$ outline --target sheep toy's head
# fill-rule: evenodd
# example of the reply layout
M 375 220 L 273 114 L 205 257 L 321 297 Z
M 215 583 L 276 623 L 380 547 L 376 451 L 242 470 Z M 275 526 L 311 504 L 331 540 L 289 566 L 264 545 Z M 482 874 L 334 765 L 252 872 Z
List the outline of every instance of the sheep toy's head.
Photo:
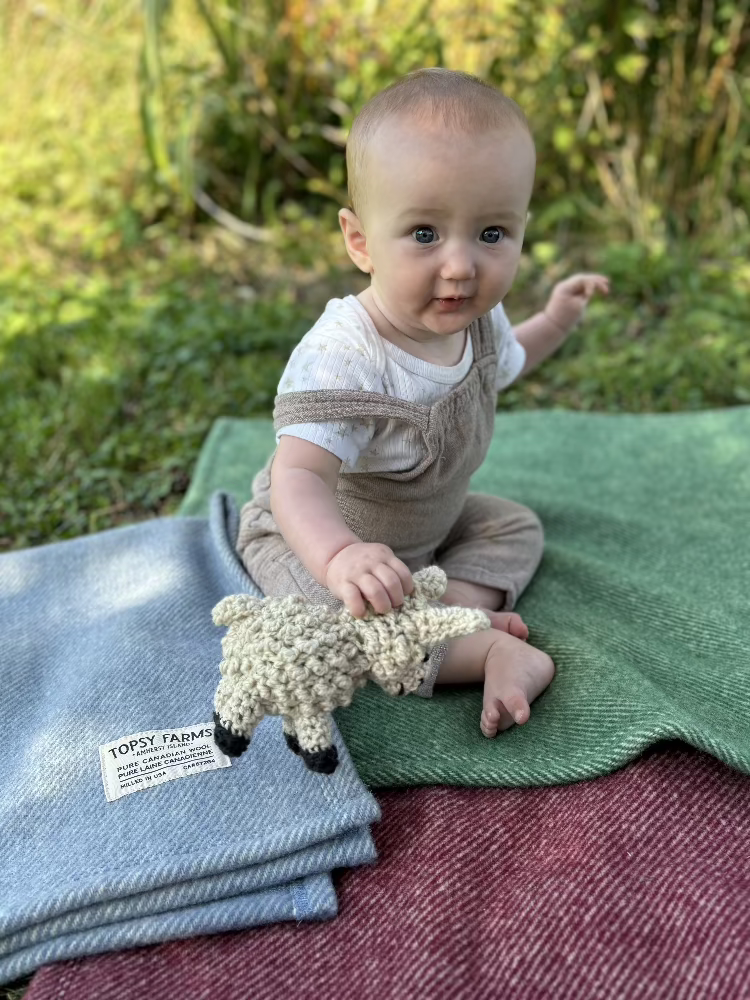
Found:
M 432 566 L 413 574 L 414 590 L 412 595 L 405 597 L 403 605 L 384 614 L 370 613 L 358 623 L 359 638 L 369 665 L 368 676 L 388 693 L 394 695 L 414 693 L 423 681 L 432 648 L 451 639 L 490 628 L 490 621 L 486 614 L 478 610 L 434 604 L 445 591 L 447 584 L 446 574 L 438 567 Z

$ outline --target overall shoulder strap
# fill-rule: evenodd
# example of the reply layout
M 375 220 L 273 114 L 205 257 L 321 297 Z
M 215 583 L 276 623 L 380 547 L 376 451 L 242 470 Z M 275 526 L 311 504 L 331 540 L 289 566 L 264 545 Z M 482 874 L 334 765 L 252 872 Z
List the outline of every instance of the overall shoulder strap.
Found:
M 425 431 L 429 421 L 429 407 L 383 394 L 356 390 L 308 390 L 281 394 L 276 397 L 273 415 L 275 431 L 292 424 L 343 419 L 371 418 L 395 418 L 406 421 Z
M 472 338 L 472 343 L 475 361 L 496 353 L 495 341 L 491 315 L 488 313 L 479 317 L 470 324 L 469 331 Z

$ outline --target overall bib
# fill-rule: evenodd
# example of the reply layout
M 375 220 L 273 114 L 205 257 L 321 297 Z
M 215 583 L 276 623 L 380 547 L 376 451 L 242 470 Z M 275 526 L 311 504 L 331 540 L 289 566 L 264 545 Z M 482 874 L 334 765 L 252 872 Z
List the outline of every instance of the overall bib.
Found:
M 388 473 L 353 472 L 339 475 L 335 499 L 347 526 L 363 541 L 387 544 L 412 572 L 437 562 L 449 577 L 497 589 L 506 595 L 501 610 L 510 610 L 532 577 L 542 556 L 543 536 L 539 519 L 527 507 L 498 497 L 468 493 L 469 480 L 485 458 L 493 433 L 496 399 L 495 381 L 497 361 L 490 317 L 482 316 L 469 326 L 474 358 L 466 377 L 445 396 L 428 406 L 372 392 L 324 390 L 293 392 L 277 396 L 274 412 L 274 429 L 304 422 L 370 418 L 404 421 L 418 428 L 424 443 L 424 457 L 413 469 Z M 253 482 L 253 498 L 241 510 L 237 549 L 250 575 L 266 596 L 302 595 L 314 602 L 339 607 L 342 603 L 318 583 L 290 550 L 272 516 L 270 506 L 271 458 Z M 418 693 L 429 697 L 446 647 L 434 649 L 427 676 Z

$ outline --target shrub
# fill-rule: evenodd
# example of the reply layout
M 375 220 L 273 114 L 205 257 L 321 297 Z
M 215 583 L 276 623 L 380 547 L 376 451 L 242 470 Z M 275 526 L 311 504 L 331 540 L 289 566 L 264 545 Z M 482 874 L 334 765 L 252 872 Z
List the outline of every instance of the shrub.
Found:
M 163 51 L 172 104 L 160 119 L 160 149 L 191 150 L 191 167 L 180 174 L 241 218 L 261 224 L 277 220 L 283 204 L 294 201 L 315 213 L 346 201 L 343 148 L 352 116 L 371 95 L 402 74 L 424 65 L 444 65 L 473 72 L 499 85 L 522 105 L 532 121 L 540 152 L 532 237 L 589 228 L 652 244 L 687 235 L 723 248 L 747 228 L 750 193 L 750 119 L 745 113 L 750 96 L 747 5 L 737 2 L 673 0 L 590 0 L 567 6 L 523 0 L 455 0 L 356 2 L 346 5 L 328 0 L 196 0 L 205 39 L 200 58 L 187 59 L 171 31 L 166 9 L 147 21 L 145 51 Z M 163 92 L 162 77 L 143 73 L 144 102 Z M 162 2 L 146 0 L 147 10 Z

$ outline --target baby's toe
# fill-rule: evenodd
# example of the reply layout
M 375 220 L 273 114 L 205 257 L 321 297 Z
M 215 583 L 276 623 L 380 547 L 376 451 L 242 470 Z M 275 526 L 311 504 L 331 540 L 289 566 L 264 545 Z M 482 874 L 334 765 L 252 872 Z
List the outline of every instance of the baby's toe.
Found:
M 515 725 L 524 725 L 530 717 L 530 708 L 524 692 L 520 689 L 515 689 L 504 693 L 502 700 L 494 697 L 485 704 L 480 721 L 480 727 L 484 735 L 491 738 Z
M 506 728 L 513 724 L 522 725 L 526 723 L 530 716 L 530 707 L 523 691 L 518 689 L 504 697 L 504 703 L 507 715 L 511 718 Z
M 524 641 L 528 639 L 529 633 L 528 628 L 522 619 L 520 615 L 514 612 L 486 612 L 490 620 L 492 628 L 508 633 Z
M 480 720 L 480 727 L 482 732 L 486 737 L 491 738 L 495 736 L 499 731 L 506 729 L 513 725 L 514 721 L 507 711 L 501 700 L 491 698 L 485 703 Z
M 485 709 L 481 714 L 480 723 L 480 728 L 482 732 L 486 737 L 491 738 L 495 736 L 498 732 L 499 712 L 493 711 L 489 711 Z
M 520 616 L 516 613 L 511 613 L 509 617 L 509 625 L 508 630 L 511 635 L 524 641 L 528 639 L 529 633 L 529 629 Z

